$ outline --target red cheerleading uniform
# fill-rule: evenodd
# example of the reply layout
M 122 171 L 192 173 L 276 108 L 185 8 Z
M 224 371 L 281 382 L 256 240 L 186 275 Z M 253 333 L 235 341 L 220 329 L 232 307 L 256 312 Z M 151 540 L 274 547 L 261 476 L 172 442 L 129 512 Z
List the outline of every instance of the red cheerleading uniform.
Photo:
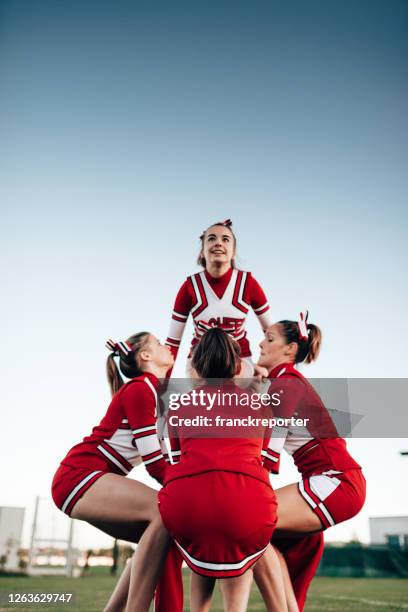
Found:
M 269 376 L 272 382 L 270 390 L 282 387 L 291 394 L 286 399 L 281 413 L 274 415 L 280 417 L 301 416 L 299 408 L 306 397 L 306 406 L 305 416 L 311 416 L 311 427 L 301 435 L 299 428 L 293 433 L 290 428 L 276 427 L 262 452 L 265 464 L 272 473 L 279 473 L 280 454 L 283 447 L 292 456 L 302 477 L 298 485 L 300 493 L 318 517 L 324 529 L 353 517 L 361 510 L 365 500 L 366 483 L 360 466 L 348 453 L 345 440 L 336 436 L 336 428 L 321 400 L 311 385 L 292 364 L 281 364 L 273 369 Z M 297 538 L 278 538 L 272 542 L 283 554 L 289 571 L 299 609 L 303 610 L 306 600 L 308 589 L 322 557 L 324 544 L 323 533 L 319 532 Z M 297 384 L 290 386 L 283 385 L 285 378 L 287 382 L 296 379 Z
M 167 464 L 156 433 L 157 394 L 158 380 L 153 374 L 145 373 L 122 386 L 114 396 L 103 419 L 82 442 L 73 447 L 62 461 L 54 477 L 52 485 L 52 495 L 55 503 L 62 511 L 69 515 L 77 501 L 96 480 L 106 473 L 113 473 L 126 476 L 133 467 L 143 462 L 150 475 L 162 484 Z
M 240 345 L 242 358 L 251 357 L 251 352 L 245 329 L 245 320 L 250 308 L 254 310 L 263 329 L 267 328 L 272 323 L 269 306 L 264 292 L 251 273 L 236 269 L 231 267 L 223 276 L 214 278 L 206 270 L 188 277 L 181 287 L 176 298 L 169 331 L 166 343 L 171 349 L 176 358 L 188 317 L 191 312 L 194 324 L 194 335 L 192 341 L 191 348 L 196 345 L 203 334 L 211 327 L 219 327 L 230 333 Z
M 102 421 L 82 442 L 73 447 L 62 461 L 54 477 L 52 485 L 52 496 L 58 508 L 69 515 L 78 500 L 95 481 L 106 473 L 114 473 L 125 477 L 133 467 L 143 462 L 149 474 L 159 482 L 163 482 L 167 466 L 166 453 L 161 447 L 157 434 L 156 427 L 158 398 L 156 391 L 159 383 L 157 377 L 149 373 L 145 373 L 122 386 L 114 396 Z M 183 587 L 179 555 L 176 550 L 170 550 L 163 569 L 163 574 L 157 586 L 155 600 L 155 611 L 160 612 L 168 612 L 169 600 L 173 612 L 183 612 Z
M 276 523 L 276 498 L 270 484 L 267 470 L 263 467 L 261 456 L 263 438 L 194 438 L 186 436 L 175 439 L 174 432 L 170 431 L 172 438 L 172 449 L 180 447 L 180 461 L 167 469 L 164 486 L 159 493 L 159 508 L 164 524 L 174 539 L 187 565 L 198 574 L 219 578 L 239 576 L 262 556 L 271 539 Z M 241 394 L 246 392 L 232 384 L 228 389 Z
M 296 408 L 304 401 L 306 405 L 307 415 L 311 417 L 311 423 L 303 437 L 297 428 L 293 433 L 290 428 L 276 428 L 263 452 L 265 464 L 272 473 L 279 473 L 280 452 L 283 447 L 293 458 L 296 466 L 303 478 L 299 483 L 299 492 L 319 518 L 324 529 L 351 518 L 361 510 L 365 500 L 366 486 L 360 465 L 352 458 L 347 449 L 345 440 L 337 436 L 335 427 L 319 396 L 303 375 L 290 364 L 281 364 L 273 369 L 269 375 L 272 382 L 272 387 L 276 388 L 278 380 L 296 378 L 298 383 L 291 389 L 292 397 L 286 403 L 283 414 L 276 414 L 276 416 L 288 417 L 297 414 Z

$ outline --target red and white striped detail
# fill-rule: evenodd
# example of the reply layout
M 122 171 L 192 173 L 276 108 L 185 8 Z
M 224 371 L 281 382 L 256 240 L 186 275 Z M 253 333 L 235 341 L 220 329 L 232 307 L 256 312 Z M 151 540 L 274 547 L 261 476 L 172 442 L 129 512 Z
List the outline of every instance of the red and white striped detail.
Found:
M 308 315 L 308 311 L 306 311 L 300 313 L 298 322 L 299 334 L 300 339 L 308 339 L 307 320 Z
M 323 502 L 341 483 L 340 479 L 335 479 L 336 482 L 333 482 L 333 486 L 328 490 L 322 482 L 318 483 L 324 486 L 316 488 L 316 484 L 310 479 L 323 478 L 319 475 L 301 480 L 298 485 L 299 492 L 315 513 L 319 518 L 324 528 L 327 528 L 336 524 L 334 519 L 330 513 L 327 507 Z M 330 476 L 322 476 L 325 478 L 330 479 Z
M 179 348 L 181 341 L 180 339 L 169 337 L 167 337 L 166 342 L 166 344 L 175 348 Z
M 206 294 L 204 289 L 203 284 L 200 273 L 191 276 L 190 278 L 195 295 L 196 303 L 191 309 L 191 313 L 193 317 L 197 316 L 208 306 L 208 302 Z
M 172 314 L 172 318 L 177 321 L 183 323 L 185 323 L 186 322 L 188 318 L 188 313 L 187 315 L 173 311 Z
M 232 577 L 241 575 L 254 563 L 260 558 L 265 551 L 268 545 L 262 549 L 236 562 L 231 562 L 219 563 L 201 560 L 194 557 L 175 540 L 176 544 L 189 567 L 198 573 L 204 575 L 212 575 L 222 577 Z
M 142 455 L 143 462 L 146 466 L 147 465 L 151 464 L 159 460 L 164 459 L 161 449 L 159 447 L 159 449 L 151 453 L 144 455 Z
M 265 449 L 261 451 L 261 455 L 266 459 L 274 463 L 279 463 L 280 458 L 280 454 L 268 448 L 267 450 Z
M 124 418 L 124 419 L 121 420 L 121 424 L 120 424 L 118 429 L 123 430 L 130 430 L 130 426 L 128 421 L 129 420 Z
M 108 460 L 115 472 L 126 475 L 130 472 L 133 467 L 131 463 L 129 463 L 125 457 L 124 457 L 105 441 L 97 446 L 97 448 L 106 459 Z
M 115 342 L 114 340 L 110 339 L 109 338 L 105 344 L 105 347 L 110 351 L 114 352 L 118 350 L 122 351 L 125 355 L 129 354 L 132 350 L 132 346 L 125 341 L 123 341 Z
M 148 425 L 132 430 L 133 438 L 132 444 L 137 447 L 137 448 L 145 465 L 148 465 L 164 458 L 161 449 L 159 440 L 157 434 L 157 428 L 155 422 Z M 148 377 L 144 377 L 144 380 L 154 395 L 155 403 L 155 416 L 157 416 L 158 395 L 155 388 Z
M 248 273 L 240 270 L 238 271 L 232 300 L 232 304 L 238 309 L 244 313 L 247 314 L 249 310 L 250 304 L 248 304 L 244 301 L 243 296 Z
M 148 432 L 142 434 L 139 438 L 135 439 L 135 443 L 139 452 L 143 459 L 147 456 L 149 456 L 153 453 L 155 453 L 160 450 L 160 454 L 161 452 L 160 444 L 155 428 L 154 433 Z
M 319 445 L 319 441 L 313 438 L 312 438 L 305 444 L 304 444 L 294 452 L 293 453 L 293 458 L 297 463 L 303 455 L 315 448 Z
M 242 339 L 246 334 L 246 331 L 244 327 L 243 329 L 237 330 L 232 334 L 235 340 L 238 341 Z
M 157 416 L 157 412 L 158 398 L 156 390 L 154 386 L 148 377 L 144 377 L 144 380 L 151 390 L 153 394 L 155 401 L 155 417 Z
M 255 308 L 253 309 L 256 315 L 258 316 L 263 314 L 267 311 L 269 310 L 270 306 L 268 302 L 265 303 L 265 304 L 257 308 Z
M 72 509 L 75 504 L 85 491 L 88 488 L 100 477 L 103 473 L 100 469 L 92 472 L 80 481 L 69 494 L 64 501 L 61 507 L 61 510 L 69 515 Z
M 155 423 L 144 427 L 132 430 L 132 432 L 134 439 L 139 439 L 148 436 L 152 435 L 153 433 L 156 434 L 156 425 Z
M 181 457 L 181 450 L 171 450 L 172 463 L 177 463 L 180 461 Z

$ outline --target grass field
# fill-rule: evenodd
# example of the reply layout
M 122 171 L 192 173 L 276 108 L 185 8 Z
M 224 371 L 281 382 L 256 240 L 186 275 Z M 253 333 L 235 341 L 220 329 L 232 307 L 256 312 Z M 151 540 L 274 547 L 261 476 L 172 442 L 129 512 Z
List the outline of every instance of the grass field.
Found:
M 114 585 L 116 579 L 106 575 L 93 574 L 79 579 L 70 579 L 62 577 L 50 577 L 12 578 L 0 577 L 1 611 L 11 610 L 52 611 L 65 609 L 70 612 L 89 612 L 102 610 Z M 334 578 L 316 577 L 310 591 L 306 611 L 319 610 L 323 612 L 340 611 L 365 612 L 387 612 L 408 611 L 408 579 L 378 579 Z M 42 606 L 38 604 L 26 605 L 5 605 L 5 592 L 35 592 L 42 593 L 73 592 L 75 599 L 74 603 Z M 264 606 L 255 586 L 252 593 L 248 610 L 265 610 Z M 214 598 L 212 610 L 222 610 L 221 600 L 217 590 Z

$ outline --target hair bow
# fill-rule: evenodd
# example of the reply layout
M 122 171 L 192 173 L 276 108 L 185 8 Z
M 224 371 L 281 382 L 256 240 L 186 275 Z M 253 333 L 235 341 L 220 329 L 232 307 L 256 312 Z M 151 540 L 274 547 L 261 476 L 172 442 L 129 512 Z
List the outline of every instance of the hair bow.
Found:
M 308 312 L 307 310 L 304 312 L 300 312 L 300 317 L 298 322 L 299 334 L 300 339 L 308 339 L 307 321 L 308 317 Z
M 114 342 L 112 339 L 108 339 L 105 345 L 107 349 L 113 352 L 117 351 L 121 351 L 122 352 L 126 355 L 128 355 L 132 350 L 131 346 L 125 341 Z

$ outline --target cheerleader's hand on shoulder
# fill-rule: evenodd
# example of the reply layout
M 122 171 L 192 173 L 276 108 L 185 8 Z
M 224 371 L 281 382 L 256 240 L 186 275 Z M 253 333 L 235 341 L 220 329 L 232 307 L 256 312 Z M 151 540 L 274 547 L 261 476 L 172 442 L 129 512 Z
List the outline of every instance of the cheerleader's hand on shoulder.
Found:
M 268 378 L 268 371 L 265 367 L 255 364 L 254 367 L 254 377 L 259 380 L 262 381 L 263 378 Z
M 265 367 L 256 365 L 254 367 L 254 375 L 252 379 L 248 388 L 252 393 L 265 393 L 269 387 L 270 383 L 269 379 L 267 377 L 268 373 Z

